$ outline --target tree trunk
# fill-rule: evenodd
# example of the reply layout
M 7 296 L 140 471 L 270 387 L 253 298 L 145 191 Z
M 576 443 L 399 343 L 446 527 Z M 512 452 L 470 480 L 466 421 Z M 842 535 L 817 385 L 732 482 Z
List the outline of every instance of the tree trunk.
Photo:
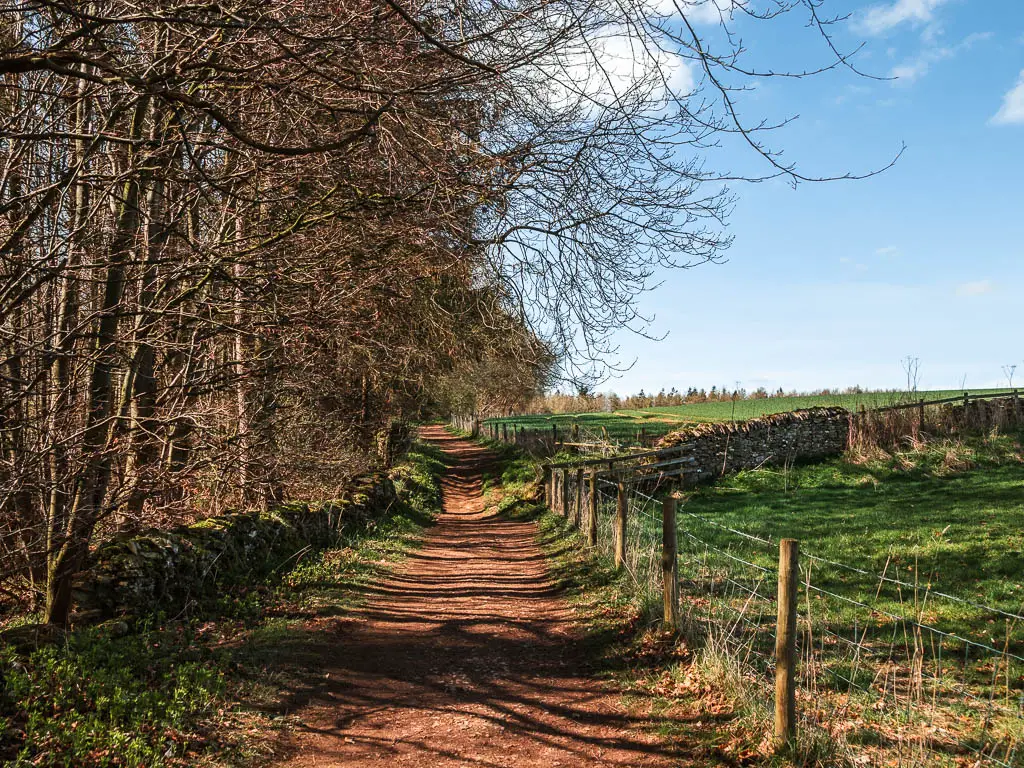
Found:
M 141 175 L 129 174 L 122 188 L 106 267 L 103 271 L 101 302 L 96 326 L 93 359 L 89 376 L 86 411 L 87 417 L 82 443 L 82 467 L 76 480 L 73 498 L 70 507 L 50 519 L 48 529 L 52 537 L 48 555 L 45 619 L 47 623 L 66 625 L 69 619 L 72 579 L 83 563 L 96 524 L 102 514 L 111 476 L 112 463 L 111 448 L 116 432 L 116 422 L 113 418 L 113 374 L 117 361 L 117 332 L 123 309 L 121 305 L 125 282 L 125 269 L 138 231 Z M 149 102 L 144 97 L 136 105 L 130 132 L 131 138 L 140 138 Z M 126 167 L 130 169 L 135 157 L 129 148 L 126 152 Z

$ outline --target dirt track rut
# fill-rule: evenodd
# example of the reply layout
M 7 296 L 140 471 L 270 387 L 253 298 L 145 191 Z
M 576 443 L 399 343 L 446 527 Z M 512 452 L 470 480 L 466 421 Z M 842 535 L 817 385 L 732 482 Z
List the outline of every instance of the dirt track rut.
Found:
M 302 723 L 288 765 L 304 768 L 314 766 L 668 766 L 678 764 L 666 746 L 651 732 L 649 720 L 624 710 L 620 694 L 589 676 L 577 642 L 579 630 L 566 603 L 551 583 L 533 523 L 504 521 L 483 509 L 481 474 L 489 459 L 485 449 L 432 427 L 423 436 L 441 447 L 453 462 L 444 484 L 444 511 L 421 547 L 406 560 L 401 570 L 373 589 L 374 596 L 353 620 L 344 622 L 324 672 L 327 684 L 298 714 Z

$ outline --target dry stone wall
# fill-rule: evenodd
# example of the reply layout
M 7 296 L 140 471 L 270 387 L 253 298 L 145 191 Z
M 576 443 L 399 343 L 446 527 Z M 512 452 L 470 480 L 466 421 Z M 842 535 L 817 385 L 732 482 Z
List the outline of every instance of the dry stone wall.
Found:
M 1024 406 L 1018 394 L 1009 397 L 986 399 L 977 398 L 936 405 L 912 404 L 902 407 L 863 411 L 856 414 L 852 423 L 850 445 L 855 450 L 868 453 L 876 449 L 895 450 L 918 441 L 941 437 L 957 437 L 983 434 L 1003 430 L 1018 430 L 1024 427 Z
M 940 424 L 946 427 L 947 432 L 954 433 L 958 431 L 967 433 L 978 432 L 986 432 L 993 429 L 1018 429 L 1024 425 L 1024 406 L 1019 395 L 988 400 L 979 399 L 971 400 L 966 404 L 949 404 L 942 407 L 939 413 Z
M 156 529 L 112 539 L 99 547 L 75 582 L 75 622 L 91 621 L 163 611 L 176 614 L 193 603 L 217 593 L 218 588 L 257 579 L 288 565 L 304 550 L 329 546 L 346 533 L 381 515 L 397 498 L 391 478 L 377 473 L 357 479 L 346 498 L 318 505 L 292 504 L 265 513 L 235 513 L 211 518 L 169 530 Z
M 831 458 L 842 454 L 848 446 L 851 413 L 842 407 L 808 409 L 772 415 L 733 424 L 716 423 L 695 425 L 666 435 L 659 443 L 659 447 L 669 447 L 683 443 L 694 443 L 694 455 L 701 480 L 706 481 L 734 471 Z

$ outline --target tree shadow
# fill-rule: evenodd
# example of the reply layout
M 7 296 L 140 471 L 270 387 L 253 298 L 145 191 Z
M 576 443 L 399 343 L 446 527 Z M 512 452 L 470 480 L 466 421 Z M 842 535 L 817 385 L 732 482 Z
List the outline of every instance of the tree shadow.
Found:
M 676 764 L 700 758 L 708 765 L 708 747 L 668 743 L 655 732 L 675 732 L 685 723 L 670 713 L 653 714 L 653 695 L 636 693 L 636 706 L 625 709 L 607 681 L 628 663 L 619 655 L 606 652 L 622 635 L 611 626 L 581 633 L 565 601 L 566 580 L 551 572 L 535 541 L 536 527 L 522 520 L 531 513 L 526 503 L 501 516 L 465 502 L 478 496 L 482 468 L 490 459 L 486 452 L 469 449 L 464 441 L 443 437 L 437 441 L 460 458 L 444 481 L 445 498 L 456 502 L 422 548 L 410 554 L 402 570 L 358 587 L 366 603 L 342 619 L 319 607 L 305 615 L 310 620 L 252 637 L 242 653 L 263 659 L 263 675 L 283 681 L 275 701 L 262 707 L 272 714 L 298 716 L 295 741 L 299 748 L 315 750 L 319 758 L 352 764 L 399 757 L 425 766 L 452 762 L 484 766 L 508 765 L 510 755 L 521 755 L 522 764 Z M 712 763 L 730 764 L 724 755 L 716 755 Z

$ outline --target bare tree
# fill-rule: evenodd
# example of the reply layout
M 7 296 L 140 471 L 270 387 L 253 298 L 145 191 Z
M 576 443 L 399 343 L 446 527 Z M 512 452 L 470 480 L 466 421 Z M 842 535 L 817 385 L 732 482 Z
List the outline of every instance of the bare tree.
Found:
M 502 370 L 514 372 L 504 387 L 477 387 L 481 405 L 505 409 L 537 393 L 555 370 L 585 383 L 602 375 L 614 332 L 625 326 L 648 332 L 637 302 L 661 269 L 717 261 L 730 242 L 722 228 L 732 197 L 724 185 L 740 176 L 708 167 L 704 156 L 719 139 L 744 143 L 765 169 L 746 178 L 786 177 L 794 183 L 813 179 L 765 144 L 769 124 L 741 121 L 736 103 L 751 78 L 804 75 L 853 65 L 834 45 L 819 0 L 792 0 L 763 11 L 734 0 L 722 12 L 714 45 L 691 24 L 692 3 L 665 9 L 639 0 L 524 0 L 502 5 L 365 4 L 319 0 L 245 0 L 199 5 L 181 0 L 0 0 L 0 578 L 8 598 L 39 605 L 50 622 L 69 621 L 72 583 L 96 539 L 144 525 L 162 525 L 236 506 L 260 509 L 291 495 L 329 494 L 373 460 L 375 436 L 392 419 L 462 393 L 450 384 L 460 374 L 482 381 Z M 733 26 L 737 16 L 771 29 L 782 16 L 803 12 L 822 44 L 823 64 L 783 74 L 748 67 Z
M 1017 365 L 1015 364 L 1008 364 L 1002 366 L 1003 373 L 1008 378 L 1008 384 L 1009 388 L 1013 389 L 1013 379 Z
M 906 388 L 908 393 L 916 393 L 918 389 L 920 378 L 920 361 L 917 356 L 908 355 L 901 361 L 901 365 L 906 375 L 907 384 Z

